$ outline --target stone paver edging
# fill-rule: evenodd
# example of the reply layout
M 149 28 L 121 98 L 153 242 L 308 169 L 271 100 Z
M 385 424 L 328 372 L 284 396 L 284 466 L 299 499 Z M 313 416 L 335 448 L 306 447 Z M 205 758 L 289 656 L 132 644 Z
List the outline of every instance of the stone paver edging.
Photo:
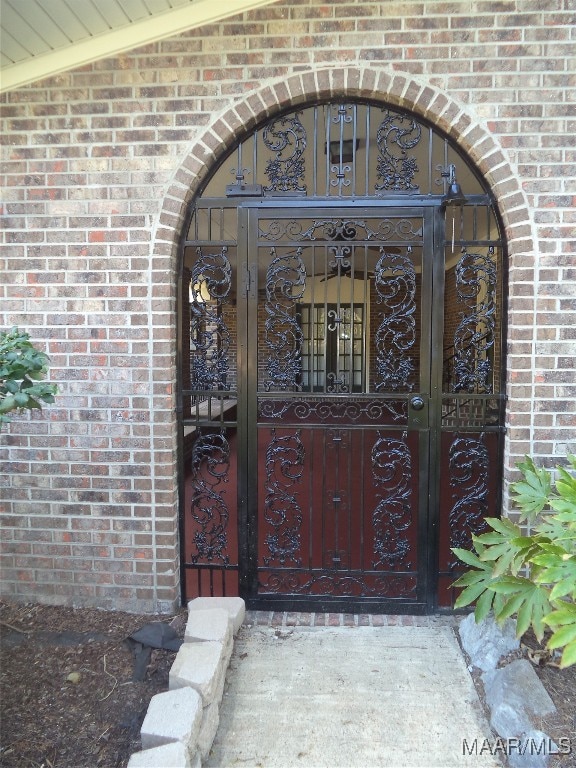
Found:
M 490 713 L 490 725 L 501 740 L 511 768 L 546 768 L 550 756 L 557 753 L 557 746 L 548 736 L 538 728 L 541 718 L 556 711 L 554 704 L 529 662 L 524 659 L 517 659 L 503 666 L 498 666 L 500 659 L 519 648 L 515 621 L 507 620 L 501 628 L 491 615 L 477 625 L 473 614 L 469 614 L 460 624 L 459 631 L 462 647 L 469 656 L 471 664 L 481 670 L 486 703 Z
M 127 768 L 156 768 L 163 766 L 174 768 L 201 768 L 201 761 L 209 754 L 219 723 L 219 709 L 223 694 L 225 677 L 233 647 L 233 638 L 242 624 L 245 614 L 245 604 L 241 598 L 196 598 L 188 604 L 188 619 L 183 643 L 169 672 L 169 690 L 152 697 L 141 730 L 142 751 L 132 755 Z
M 127 768 L 199 768 L 210 752 L 220 721 L 219 710 L 223 695 L 225 678 L 232 652 L 234 639 L 245 618 L 245 603 L 240 597 L 216 598 L 197 598 L 188 604 L 188 617 L 183 643 L 169 672 L 169 690 L 152 697 L 141 730 L 142 751 L 131 755 Z M 491 618 L 476 626 L 472 613 L 460 623 L 459 632 L 462 645 L 472 664 L 481 670 L 491 725 L 499 737 L 511 743 L 522 745 L 549 743 L 551 748 L 535 751 L 522 747 L 507 755 L 511 768 L 544 768 L 554 744 L 537 727 L 539 718 L 556 709 L 528 661 L 518 660 L 499 669 L 498 664 L 501 658 L 518 647 L 512 622 L 500 629 Z M 267 623 L 274 624 L 271 615 L 266 617 Z

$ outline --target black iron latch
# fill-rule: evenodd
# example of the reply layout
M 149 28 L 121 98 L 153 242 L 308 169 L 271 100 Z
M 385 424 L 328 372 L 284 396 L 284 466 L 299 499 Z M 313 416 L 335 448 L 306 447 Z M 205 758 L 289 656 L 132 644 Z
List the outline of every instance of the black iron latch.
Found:
M 263 197 L 263 189 L 261 184 L 232 184 L 226 186 L 226 197 Z
M 226 186 L 226 197 L 263 197 L 263 189 L 261 184 L 246 184 L 244 174 L 251 172 L 247 169 L 239 169 L 241 170 L 232 169 L 236 179 L 236 183 L 232 184 Z

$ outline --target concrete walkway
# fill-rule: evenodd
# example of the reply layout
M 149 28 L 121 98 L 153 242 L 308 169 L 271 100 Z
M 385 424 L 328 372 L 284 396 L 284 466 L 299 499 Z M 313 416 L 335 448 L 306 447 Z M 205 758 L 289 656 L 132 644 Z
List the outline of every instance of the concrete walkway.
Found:
M 245 625 L 237 636 L 220 713 L 220 726 L 210 755 L 202 766 L 261 768 L 451 768 L 457 766 L 492 768 L 502 764 L 487 751 L 485 739 L 493 740 L 452 626 L 432 623 L 428 626 L 347 626 L 327 627 Z

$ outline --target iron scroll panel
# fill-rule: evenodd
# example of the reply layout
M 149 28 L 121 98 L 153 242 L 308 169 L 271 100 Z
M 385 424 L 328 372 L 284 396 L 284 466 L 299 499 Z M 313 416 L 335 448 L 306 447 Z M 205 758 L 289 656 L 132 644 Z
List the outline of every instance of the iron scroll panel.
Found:
M 258 263 L 256 288 L 250 292 L 249 315 L 257 319 L 248 336 L 257 342 L 257 361 L 249 388 L 249 412 L 254 414 L 253 467 L 255 493 L 252 505 L 255 526 L 252 541 L 254 569 L 251 578 L 251 603 L 256 606 L 307 606 L 368 606 L 412 610 L 422 610 L 426 599 L 425 542 L 426 496 L 420 489 L 420 467 L 427 463 L 429 324 L 421 321 L 430 309 L 428 261 L 424 254 L 425 219 L 422 210 L 396 216 L 368 210 L 353 214 L 323 209 L 295 217 L 285 210 L 253 213 L 248 261 Z M 423 411 L 414 410 L 411 403 L 420 396 Z
M 453 554 L 453 548 L 472 548 L 472 536 L 486 531 L 485 518 L 497 516 L 501 506 L 501 475 L 504 429 L 503 306 L 503 266 L 502 250 L 497 242 L 464 244 L 458 253 L 448 252 L 445 264 L 446 299 L 447 313 L 444 336 L 443 389 L 440 408 L 439 465 L 440 484 L 439 497 L 438 600 L 440 605 L 451 605 L 457 595 L 451 587 L 464 566 Z
M 180 349 L 181 383 L 178 394 L 179 410 L 181 414 L 181 450 L 182 462 L 180 478 L 183 584 L 187 598 L 205 595 L 222 595 L 238 593 L 237 478 L 237 384 L 235 303 L 236 285 L 236 243 L 220 241 L 213 237 L 204 243 L 200 237 L 186 247 L 182 272 L 181 343 Z M 217 216 L 210 215 L 210 221 L 217 221 Z

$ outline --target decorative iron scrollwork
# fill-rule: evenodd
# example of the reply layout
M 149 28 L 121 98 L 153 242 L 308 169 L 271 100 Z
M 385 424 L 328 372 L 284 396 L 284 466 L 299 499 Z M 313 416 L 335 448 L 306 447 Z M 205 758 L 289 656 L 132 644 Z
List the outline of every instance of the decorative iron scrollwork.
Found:
M 412 465 L 410 449 L 406 443 L 406 433 L 402 435 L 402 440 L 383 436 L 379 431 L 378 436 L 372 450 L 372 474 L 375 488 L 380 490 L 377 496 L 380 500 L 372 516 L 374 532 L 374 555 L 373 568 L 411 567 L 409 538 L 401 535 L 410 528 L 413 520 L 411 505 L 411 493 Z
M 336 270 L 337 274 L 348 274 L 351 267 L 350 254 L 351 256 L 351 248 L 348 246 L 330 246 L 327 250 L 333 254 L 334 258 L 329 261 L 328 265 L 332 270 Z
M 274 247 L 270 252 L 273 258 L 267 270 L 266 287 L 266 300 L 265 309 L 267 316 L 265 323 L 266 363 L 268 377 L 264 383 L 266 390 L 276 389 L 281 390 L 299 389 L 300 385 L 298 380 L 301 374 L 301 357 L 303 333 L 296 314 L 297 301 L 305 294 L 306 271 L 300 248 L 293 252 L 277 256 Z
M 390 418 L 393 423 L 405 423 L 407 419 L 407 401 L 361 400 L 356 401 L 348 399 L 331 401 L 300 399 L 284 400 L 263 399 L 258 402 L 258 413 L 260 418 L 276 419 L 280 418 L 304 420 L 312 420 L 322 422 L 333 420 L 340 420 L 346 422 L 354 422 L 362 418 L 372 422 L 381 423 Z
M 276 562 L 282 565 L 289 561 L 296 566 L 302 565 L 300 557 L 302 514 L 295 495 L 292 491 L 293 486 L 302 478 L 305 453 L 299 430 L 287 435 L 277 436 L 276 429 L 271 429 L 272 438 L 266 450 L 266 491 L 264 520 L 274 531 L 266 535 L 264 542 L 271 556 L 262 558 L 265 565 Z
M 406 354 L 415 345 L 416 276 L 414 266 L 410 256 L 411 248 L 407 248 L 407 254 L 391 253 L 381 246 L 380 256 L 375 268 L 375 287 L 378 294 L 378 303 L 384 305 L 383 316 L 377 331 L 375 341 L 377 354 L 376 365 L 377 377 L 376 390 L 397 391 L 404 388 L 411 390 L 415 384 L 411 380 L 415 370 L 415 365 L 411 357 Z
M 375 185 L 375 191 L 392 191 L 403 192 L 417 190 L 418 186 L 413 181 L 418 168 L 415 157 L 407 155 L 407 150 L 415 147 L 420 142 L 421 134 L 421 126 L 408 116 L 386 111 L 386 115 L 378 128 L 376 140 L 380 154 L 377 163 L 377 178 L 383 182 Z
M 277 242 L 282 240 L 289 241 L 377 241 L 397 240 L 414 242 L 422 239 L 423 232 L 420 218 L 416 219 L 408 218 L 375 218 L 368 221 L 361 219 L 325 219 L 309 221 L 295 219 L 285 220 L 275 219 L 262 221 L 261 225 L 267 223 L 267 230 L 260 226 L 258 234 L 259 239 L 273 242 Z
M 349 220 L 336 219 L 328 220 L 314 221 L 312 227 L 305 231 L 302 235 L 303 239 L 309 237 L 310 240 L 326 240 L 331 241 L 335 240 L 342 241 L 354 241 L 358 236 L 358 228 L 369 229 L 364 222 Z
M 230 462 L 230 447 L 224 433 L 199 435 L 194 444 L 192 454 L 192 475 L 191 482 L 193 491 L 191 503 L 191 514 L 198 527 L 192 536 L 197 551 L 191 558 L 191 563 L 220 561 L 227 565 L 229 561 L 227 550 L 227 526 L 229 518 L 229 512 L 222 495 L 217 489 L 220 484 L 228 482 Z
M 299 112 L 294 114 L 275 119 L 264 128 L 262 136 L 264 144 L 269 150 L 276 153 L 275 158 L 268 161 L 265 171 L 270 183 L 263 189 L 267 192 L 286 192 L 291 191 L 306 192 L 306 186 L 303 182 L 305 171 L 304 153 L 306 148 L 307 140 L 306 131 L 299 119 Z
M 349 393 L 349 385 L 344 375 L 340 376 L 332 372 L 327 374 L 326 379 L 326 392 L 333 394 Z
M 466 304 L 466 312 L 459 313 L 461 318 L 454 336 L 454 391 L 463 391 L 481 393 L 492 393 L 493 389 L 491 379 L 492 365 L 488 352 L 494 345 L 494 335 L 496 304 L 497 271 L 494 259 L 494 248 L 490 247 L 487 254 L 469 253 L 463 248 L 463 254 L 456 268 L 456 283 L 458 302 Z
M 190 306 L 191 318 L 191 387 L 198 390 L 227 389 L 226 378 L 229 367 L 230 332 L 222 317 L 222 307 L 226 301 L 231 289 L 232 279 L 232 270 L 227 254 L 227 247 L 223 247 L 220 253 L 204 254 L 199 246 L 196 250 L 197 258 L 192 268 L 190 286 L 191 302 Z
M 261 569 L 259 573 L 259 593 L 265 593 L 319 596 L 364 597 L 415 598 L 417 580 L 414 574 L 383 574 L 357 573 L 348 575 L 344 573 L 303 571 L 292 571 L 272 572 Z
M 484 519 L 488 514 L 488 498 L 489 490 L 488 481 L 490 468 L 488 451 L 484 441 L 484 434 L 477 436 L 455 436 L 449 450 L 450 487 L 454 489 L 452 494 L 453 504 L 449 515 L 450 547 L 472 549 L 472 536 L 481 533 L 486 527 Z M 450 565 L 451 569 L 459 566 L 455 557 Z
M 332 309 L 327 312 L 327 320 L 331 320 L 333 322 L 327 322 L 327 329 L 330 331 L 336 331 L 344 321 L 342 317 L 339 316 L 336 309 Z
M 330 162 L 330 186 L 338 189 L 341 194 L 343 187 L 351 186 L 351 179 L 346 177 L 352 172 L 352 162 L 348 162 L 348 158 L 344 159 L 344 153 L 343 148 L 346 141 L 344 137 L 345 133 L 345 125 L 353 122 L 353 114 L 354 106 L 350 104 L 339 104 L 337 108 L 336 114 L 332 114 L 329 122 L 339 126 L 338 135 L 335 141 L 327 141 L 326 148 L 327 153 L 331 161 L 337 157 L 338 162 Z M 337 148 L 336 153 L 332 154 L 332 146 Z M 329 107 L 330 112 L 333 107 Z

